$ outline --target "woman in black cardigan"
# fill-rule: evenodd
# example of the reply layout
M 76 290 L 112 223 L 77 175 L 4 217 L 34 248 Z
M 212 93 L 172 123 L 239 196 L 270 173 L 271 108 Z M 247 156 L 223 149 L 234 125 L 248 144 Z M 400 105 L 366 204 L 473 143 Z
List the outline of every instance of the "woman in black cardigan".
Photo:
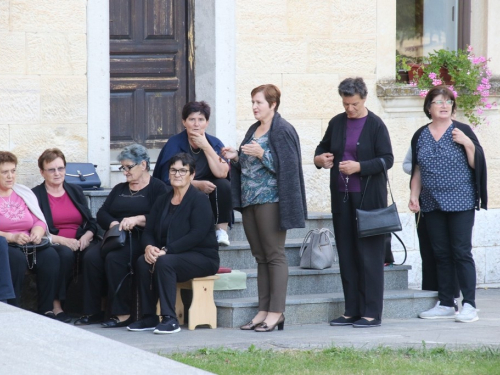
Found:
M 60 261 L 59 284 L 56 298 L 53 304 L 53 313 L 58 320 L 68 323 L 72 320 L 63 310 L 61 304 L 66 298 L 66 290 L 74 274 L 73 270 L 75 258 L 80 255 L 79 253 L 94 245 L 93 238 L 97 231 L 97 222 L 92 216 L 82 189 L 78 185 L 69 184 L 64 181 L 65 175 L 66 160 L 62 151 L 57 148 L 44 150 L 38 160 L 38 165 L 44 182 L 32 189 L 38 200 L 39 205 L 45 217 L 49 231 L 52 235 L 53 248 L 57 251 Z
M 185 153 L 179 153 L 170 159 L 168 168 L 173 191 L 158 198 L 152 210 L 142 238 L 142 243 L 146 253 L 138 259 L 136 269 L 137 271 L 142 314 L 142 319 L 128 326 L 129 331 L 139 331 L 154 330 L 154 333 L 163 334 L 179 332 L 180 328 L 175 312 L 176 292 L 176 283 L 186 281 L 193 278 L 214 275 L 219 267 L 218 244 L 214 228 L 214 219 L 209 199 L 206 195 L 192 186 L 190 182 L 194 179 L 195 161 L 191 156 Z M 161 314 L 161 323 L 156 313 L 156 304 L 160 298 Z
M 323 139 L 316 148 L 314 162 L 317 168 L 330 169 L 331 207 L 345 301 L 345 313 L 329 323 L 333 326 L 342 325 L 352 325 L 357 328 L 380 326 L 383 304 L 385 235 L 358 238 L 355 211 L 360 207 L 361 199 L 364 191 L 363 210 L 387 207 L 387 185 L 384 173 L 383 158 L 388 170 L 393 164 L 392 147 L 387 129 L 382 120 L 365 107 L 367 88 L 362 78 L 348 78 L 340 83 L 338 90 L 343 102 L 345 112 L 336 116 L 330 121 Z M 372 177 L 367 187 L 368 176 Z

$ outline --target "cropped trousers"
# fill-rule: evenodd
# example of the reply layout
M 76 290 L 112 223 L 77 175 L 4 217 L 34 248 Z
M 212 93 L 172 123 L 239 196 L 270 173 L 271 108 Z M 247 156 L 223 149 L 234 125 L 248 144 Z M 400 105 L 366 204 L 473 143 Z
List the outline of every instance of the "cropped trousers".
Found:
M 250 245 L 252 254 L 256 258 L 258 272 L 257 277 L 258 291 L 259 311 L 276 312 L 285 312 L 288 276 L 288 265 L 285 250 L 286 230 L 280 230 L 279 203 L 268 203 L 248 206 L 242 209 L 242 218 L 244 230 Z

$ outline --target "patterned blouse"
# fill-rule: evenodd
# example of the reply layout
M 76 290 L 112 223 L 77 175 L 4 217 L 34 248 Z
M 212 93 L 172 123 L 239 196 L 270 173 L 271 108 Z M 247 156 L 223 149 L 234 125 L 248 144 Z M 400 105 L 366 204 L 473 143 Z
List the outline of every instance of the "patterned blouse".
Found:
M 279 201 L 276 174 L 273 163 L 273 158 L 269 146 L 268 132 L 259 138 L 253 137 L 249 142 L 255 141 L 264 149 L 264 154 L 262 159 L 241 153 L 239 160 L 241 167 L 241 191 L 242 207 L 246 207 L 250 205 L 269 203 L 274 203 Z
M 453 141 L 452 130 L 456 127 L 452 124 L 438 141 L 434 139 L 428 127 L 423 130 L 417 142 L 417 162 L 421 172 L 422 190 L 420 196 L 420 203 L 422 212 L 428 212 L 436 210 L 451 212 L 466 211 L 474 208 L 475 200 L 475 187 L 473 171 L 469 166 L 465 150 L 463 146 Z

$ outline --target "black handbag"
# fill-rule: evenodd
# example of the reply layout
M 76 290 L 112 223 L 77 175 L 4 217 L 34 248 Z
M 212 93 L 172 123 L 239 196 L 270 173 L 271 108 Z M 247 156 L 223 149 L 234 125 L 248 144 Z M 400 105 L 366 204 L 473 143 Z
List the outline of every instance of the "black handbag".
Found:
M 384 159 L 381 159 L 384 169 L 384 175 L 388 185 L 392 201 L 392 204 L 384 208 L 369 210 L 363 210 L 361 209 L 364 198 L 366 194 L 366 189 L 369 183 L 371 176 L 369 176 L 366 184 L 364 193 L 360 204 L 360 208 L 356 210 L 356 215 L 358 234 L 359 238 L 391 233 L 392 232 L 402 231 L 402 227 L 396 205 L 394 201 L 390 184 L 387 174 L 387 168 Z
M 102 257 L 105 258 L 108 253 L 115 250 L 118 250 L 125 246 L 126 238 L 126 231 L 122 230 L 121 232 L 119 229 L 119 223 L 111 228 L 105 233 L 101 244 L 100 251 Z
M 16 247 L 22 250 L 26 258 L 27 264 L 31 271 L 36 264 L 36 251 L 45 249 L 49 247 L 51 243 L 48 237 L 42 237 L 39 244 L 35 244 L 32 242 L 27 243 L 23 245 L 15 243 L 10 243 L 9 246 Z M 32 260 L 30 265 L 30 256 Z
M 81 189 L 88 190 L 100 190 L 101 182 L 96 170 L 96 165 L 89 163 L 67 163 L 66 166 L 65 182 L 78 185 L 83 188 Z

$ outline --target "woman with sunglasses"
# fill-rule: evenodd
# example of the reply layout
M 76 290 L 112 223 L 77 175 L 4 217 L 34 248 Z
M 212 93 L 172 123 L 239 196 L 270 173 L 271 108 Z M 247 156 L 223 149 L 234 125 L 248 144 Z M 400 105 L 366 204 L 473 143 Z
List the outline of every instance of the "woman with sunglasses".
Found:
M 472 232 L 475 216 L 475 209 L 487 209 L 486 165 L 484 151 L 470 126 L 455 121 L 452 117 L 456 109 L 454 93 L 447 86 L 436 86 L 427 93 L 423 107 L 425 114 L 432 121 L 418 130 L 411 139 L 412 163 L 410 186 L 411 190 L 409 208 L 414 213 L 421 212 L 425 217 L 425 224 L 437 265 L 438 299 L 436 306 L 419 314 L 420 319 L 453 319 L 458 322 L 473 322 L 478 320 L 475 302 L 476 271 L 472 253 Z M 455 314 L 454 303 L 455 271 L 458 279 L 463 298 L 463 307 L 459 314 Z
M 58 252 L 60 264 L 57 293 L 52 312 L 57 320 L 67 323 L 71 322 L 71 317 L 64 312 L 61 301 L 66 299 L 67 288 L 74 275 L 74 264 L 79 252 L 86 250 L 92 242 L 97 231 L 97 224 L 88 207 L 87 199 L 78 185 L 65 183 L 66 158 L 59 148 L 52 148 L 44 151 L 38 159 L 38 165 L 44 182 L 32 189 L 37 198 L 39 206 L 45 217 L 49 231 L 52 235 L 53 248 Z M 93 246 L 98 246 L 95 242 Z
M 195 169 L 195 160 L 189 154 L 179 153 L 170 159 L 168 165 L 169 176 L 173 191 L 157 199 L 152 210 L 142 238 L 142 245 L 145 250 L 144 257 L 139 257 L 136 268 L 141 305 L 142 319 L 128 326 L 129 331 L 143 331 L 152 330 L 159 335 L 179 332 L 180 328 L 175 311 L 176 297 L 176 283 L 185 281 L 198 277 L 213 275 L 217 272 L 219 265 L 218 245 L 215 233 L 214 220 L 209 200 L 206 196 L 192 185 Z M 161 323 L 156 313 L 156 305 L 160 299 L 161 314 Z
M 157 160 L 153 175 L 170 185 L 169 164 L 170 158 L 179 153 L 188 153 L 195 159 L 196 170 L 192 185 L 209 197 L 215 222 L 217 240 L 220 245 L 229 246 L 230 242 L 227 233 L 228 224 L 232 219 L 232 209 L 231 186 L 228 179 L 229 167 L 225 159 L 221 157 L 221 151 L 224 145 L 219 139 L 206 133 L 211 111 L 210 107 L 206 102 L 188 102 L 182 109 L 182 122 L 185 129 L 180 133 L 170 138 L 163 148 Z
M 118 225 L 120 230 L 131 232 L 131 236 L 127 235 L 127 240 L 123 247 L 109 252 L 103 260 L 99 248 L 92 248 L 84 258 L 83 266 L 84 284 L 83 296 L 84 300 L 84 315 L 74 323 L 78 325 L 83 325 L 99 323 L 103 319 L 104 313 L 101 308 L 101 299 L 103 286 L 107 284 L 108 303 L 111 307 L 111 318 L 101 324 L 106 328 L 125 327 L 132 322 L 130 298 L 131 297 L 130 282 L 121 282 L 129 272 L 130 254 L 130 245 L 132 249 L 132 266 L 144 250 L 140 243 L 140 233 L 145 226 L 150 212 L 157 197 L 167 192 L 168 188 L 162 181 L 150 176 L 150 160 L 146 147 L 136 144 L 124 148 L 118 156 L 118 160 L 121 164 L 120 170 L 125 174 L 126 181 L 115 186 L 112 190 L 97 214 L 97 222 L 103 229 L 107 230 L 114 226 Z

